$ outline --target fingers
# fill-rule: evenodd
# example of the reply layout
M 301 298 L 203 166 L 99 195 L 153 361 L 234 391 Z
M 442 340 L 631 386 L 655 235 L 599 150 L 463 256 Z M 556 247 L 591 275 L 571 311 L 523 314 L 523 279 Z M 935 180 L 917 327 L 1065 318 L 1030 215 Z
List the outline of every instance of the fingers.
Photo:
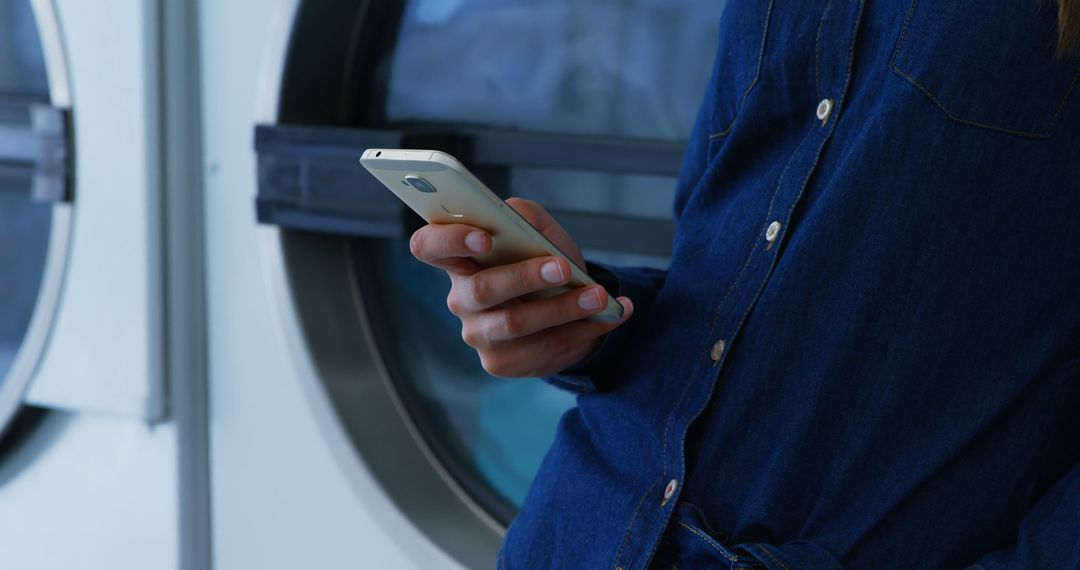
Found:
M 586 357 L 599 338 L 625 323 L 633 313 L 633 305 L 627 297 L 619 297 L 624 309 L 623 317 L 617 323 L 606 323 L 584 320 L 576 320 L 501 344 L 495 349 L 478 349 L 484 369 L 494 376 L 507 377 L 534 377 L 551 375 L 579 362 Z
M 588 316 L 600 313 L 607 306 L 608 296 L 602 287 L 595 285 L 543 299 L 524 301 L 519 297 L 567 284 L 570 280 L 572 264 L 560 256 L 550 256 L 484 269 L 470 258 L 492 251 L 492 236 L 479 228 L 462 224 L 429 224 L 416 231 L 410 239 L 410 248 L 416 259 L 447 271 L 453 284 L 446 304 L 462 322 L 462 337 L 476 349 L 486 370 L 496 376 L 516 377 L 549 375 L 564 369 L 584 358 L 598 342 L 600 337 L 619 326 L 632 315 L 633 305 L 627 297 L 618 298 L 624 309 L 623 316 L 616 324 L 585 320 Z M 584 268 L 581 251 L 571 237 L 543 207 L 529 200 L 511 198 L 507 203 L 574 262 Z
M 410 250 L 417 259 L 455 274 L 470 275 L 479 270 L 479 266 L 468 257 L 485 253 L 490 250 L 492 245 L 491 236 L 478 228 L 462 224 L 428 224 L 415 231 L 410 240 Z
M 565 259 L 553 257 L 542 257 L 506 265 L 498 266 L 479 271 L 471 275 L 452 278 L 453 284 L 447 302 L 449 308 L 455 315 L 461 317 L 470 313 L 482 311 L 521 296 L 566 284 L 570 278 L 570 265 Z
M 601 286 L 593 286 L 567 292 L 554 297 L 510 305 L 481 314 L 463 325 L 462 335 L 467 344 L 476 348 L 487 347 L 526 336 L 598 313 L 606 307 L 608 295 Z

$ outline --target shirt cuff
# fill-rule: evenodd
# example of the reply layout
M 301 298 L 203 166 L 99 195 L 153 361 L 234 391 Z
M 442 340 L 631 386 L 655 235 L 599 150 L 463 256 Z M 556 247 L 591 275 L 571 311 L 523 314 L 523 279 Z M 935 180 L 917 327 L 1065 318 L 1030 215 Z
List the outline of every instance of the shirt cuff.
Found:
M 611 382 L 605 382 L 605 374 L 611 367 L 614 358 L 621 352 L 619 348 L 633 333 L 633 324 L 636 319 L 632 319 L 605 335 L 597 346 L 585 359 L 557 374 L 544 378 L 546 382 L 563 389 L 580 394 L 597 392 L 598 387 L 607 387 Z M 655 298 L 666 276 L 666 271 L 649 268 L 625 268 L 587 262 L 587 273 L 598 283 L 603 286 L 611 297 L 627 296 L 633 301 L 635 316 L 644 313 Z

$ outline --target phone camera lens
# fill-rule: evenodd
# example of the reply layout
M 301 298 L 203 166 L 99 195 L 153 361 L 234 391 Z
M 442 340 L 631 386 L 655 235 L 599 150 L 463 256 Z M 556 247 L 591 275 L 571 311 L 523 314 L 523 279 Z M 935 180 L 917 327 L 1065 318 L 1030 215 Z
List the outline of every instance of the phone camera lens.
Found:
M 411 175 L 404 178 L 405 183 L 422 192 L 429 193 L 433 193 L 437 190 L 427 181 L 419 176 L 413 176 Z

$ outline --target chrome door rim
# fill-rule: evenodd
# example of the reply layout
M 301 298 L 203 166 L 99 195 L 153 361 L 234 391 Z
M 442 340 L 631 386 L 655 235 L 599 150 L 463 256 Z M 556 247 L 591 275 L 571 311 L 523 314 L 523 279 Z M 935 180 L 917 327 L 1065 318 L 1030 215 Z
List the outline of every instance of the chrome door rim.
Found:
M 58 203 L 53 206 L 48 248 L 40 286 L 31 319 L 12 365 L 0 386 L 0 435 L 5 432 L 17 415 L 39 364 L 47 348 L 49 336 L 60 300 L 66 269 L 72 231 L 73 207 L 70 203 Z M 56 107 L 71 110 L 71 100 L 68 72 L 60 30 L 52 0 L 32 0 L 32 8 L 39 33 L 46 64 L 51 104 Z

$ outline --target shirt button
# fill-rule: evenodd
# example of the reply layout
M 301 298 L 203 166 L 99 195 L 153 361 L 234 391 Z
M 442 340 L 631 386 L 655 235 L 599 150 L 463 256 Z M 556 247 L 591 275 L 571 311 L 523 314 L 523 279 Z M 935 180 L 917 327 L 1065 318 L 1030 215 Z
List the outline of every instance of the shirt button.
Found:
M 832 99 L 827 98 L 820 101 L 816 110 L 816 115 L 818 119 L 823 122 L 826 122 L 831 112 L 833 104 Z
M 718 340 L 713 346 L 711 352 L 711 357 L 713 364 L 717 363 L 720 359 L 722 355 L 725 348 L 725 340 Z
M 766 236 L 766 241 L 770 242 L 770 243 L 774 241 L 778 235 L 781 228 L 781 224 L 777 221 L 773 221 L 767 228 L 765 238 Z
M 676 479 L 672 479 L 667 485 L 664 492 L 664 502 L 665 504 L 673 497 L 678 486 L 678 482 Z

